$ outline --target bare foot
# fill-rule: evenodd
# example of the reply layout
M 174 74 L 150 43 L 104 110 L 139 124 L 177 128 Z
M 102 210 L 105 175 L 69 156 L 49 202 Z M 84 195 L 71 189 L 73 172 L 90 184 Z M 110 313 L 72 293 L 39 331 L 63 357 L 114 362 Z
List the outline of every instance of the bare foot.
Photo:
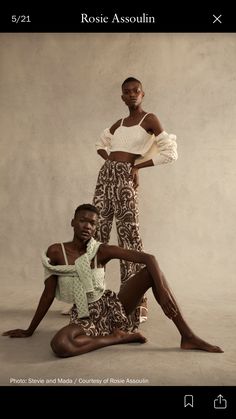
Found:
M 218 353 L 222 353 L 224 352 L 220 347 L 212 345 L 204 341 L 198 337 L 194 335 L 192 337 L 188 338 L 186 338 L 182 337 L 181 342 L 181 349 L 189 350 L 193 349 L 197 350 L 201 350 L 209 352 Z
M 115 329 L 113 333 L 112 334 L 116 339 L 117 337 L 117 343 L 127 343 L 136 342 L 143 343 L 147 342 L 147 340 L 144 336 L 137 332 L 133 333 L 131 333 L 125 332 L 119 329 Z

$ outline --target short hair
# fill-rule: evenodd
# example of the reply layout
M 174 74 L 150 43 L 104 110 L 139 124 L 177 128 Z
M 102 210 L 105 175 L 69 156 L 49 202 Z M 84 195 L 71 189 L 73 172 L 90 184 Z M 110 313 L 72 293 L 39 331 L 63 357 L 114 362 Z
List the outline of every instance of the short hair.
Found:
M 124 84 L 128 83 L 129 82 L 138 82 L 142 87 L 142 83 L 137 79 L 133 77 L 127 77 L 129 78 L 125 79 L 121 86 L 123 89 Z
M 81 204 L 83 205 L 79 205 L 75 210 L 74 216 L 75 218 L 78 213 L 79 212 L 84 210 L 86 211 L 90 211 L 96 213 L 99 217 L 99 212 L 97 208 L 94 206 L 90 204 Z

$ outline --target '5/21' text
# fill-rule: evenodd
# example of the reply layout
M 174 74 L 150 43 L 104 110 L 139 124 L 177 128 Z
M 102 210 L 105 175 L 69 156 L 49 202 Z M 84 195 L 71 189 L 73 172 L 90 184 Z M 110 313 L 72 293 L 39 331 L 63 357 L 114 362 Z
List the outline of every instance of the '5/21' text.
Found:
M 16 16 L 18 15 L 12 15 L 11 18 L 12 23 L 29 23 L 31 22 L 30 17 L 29 15 L 25 16 L 26 15 L 22 15 Z

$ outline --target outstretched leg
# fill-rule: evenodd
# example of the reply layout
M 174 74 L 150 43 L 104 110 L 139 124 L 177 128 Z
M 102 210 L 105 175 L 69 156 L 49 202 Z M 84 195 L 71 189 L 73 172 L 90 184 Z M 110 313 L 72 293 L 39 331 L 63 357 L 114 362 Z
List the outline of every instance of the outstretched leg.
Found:
M 71 324 L 64 327 L 56 333 L 51 342 L 51 346 L 54 353 L 59 357 L 70 357 L 83 354 L 100 348 L 112 345 L 119 344 L 130 343 L 132 342 L 145 343 L 146 339 L 139 333 L 129 333 L 119 330 L 120 329 L 115 329 L 112 334 L 105 336 L 89 336 L 85 335 L 83 330 L 78 326 L 74 324 Z
M 180 333 L 181 337 L 181 349 L 196 349 L 211 352 L 223 352 L 223 350 L 217 346 L 212 345 L 204 341 L 194 334 L 194 333 L 183 318 L 182 314 L 164 275 L 157 263 L 157 269 L 159 277 L 158 280 L 150 275 L 147 268 L 144 269 L 128 280 L 124 286 L 120 291 L 118 295 L 124 307 L 127 314 L 131 313 L 139 303 L 142 296 L 149 288 L 152 288 L 153 293 L 156 300 L 161 306 L 165 314 L 173 321 Z M 161 282 L 164 286 L 159 286 Z

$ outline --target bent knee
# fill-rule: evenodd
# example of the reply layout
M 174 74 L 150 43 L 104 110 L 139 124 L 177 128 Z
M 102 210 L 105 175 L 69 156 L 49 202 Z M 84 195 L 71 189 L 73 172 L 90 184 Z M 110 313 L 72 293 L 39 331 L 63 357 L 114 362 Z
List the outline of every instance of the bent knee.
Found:
M 68 339 L 64 338 L 60 336 L 54 336 L 50 343 L 52 350 L 55 354 L 56 356 L 61 357 L 66 357 L 70 356 L 69 352 L 68 351 Z
M 68 357 L 73 356 L 73 342 L 74 338 L 81 334 L 82 334 L 82 332 L 78 326 L 73 324 L 66 326 L 58 332 L 56 334 L 51 341 L 50 345 L 52 349 L 56 356 L 61 357 Z

